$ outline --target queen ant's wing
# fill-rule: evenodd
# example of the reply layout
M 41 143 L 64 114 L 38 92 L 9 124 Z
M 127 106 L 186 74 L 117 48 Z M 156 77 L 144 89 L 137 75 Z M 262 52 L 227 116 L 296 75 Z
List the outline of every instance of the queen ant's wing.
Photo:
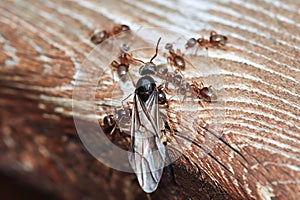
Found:
M 135 94 L 134 97 L 134 101 L 132 121 L 131 128 L 131 151 L 133 151 L 129 153 L 129 161 L 131 165 L 137 176 L 140 185 L 145 192 L 150 193 L 155 191 L 161 178 L 165 161 L 165 147 L 160 141 L 159 136 L 160 128 L 159 123 L 158 98 L 158 94 L 155 90 L 150 96 L 146 104 L 140 100 L 139 96 Z

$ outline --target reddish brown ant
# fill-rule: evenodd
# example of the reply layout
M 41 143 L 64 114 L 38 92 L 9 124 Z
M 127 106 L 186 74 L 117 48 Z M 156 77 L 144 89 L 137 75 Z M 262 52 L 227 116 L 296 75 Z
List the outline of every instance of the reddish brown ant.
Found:
M 184 56 L 180 50 L 178 49 L 177 48 L 176 53 L 174 49 L 173 50 L 173 45 L 171 43 L 167 43 L 165 46 L 165 50 L 166 48 L 169 52 L 169 56 L 167 58 L 168 63 L 172 66 L 174 66 L 179 69 L 181 70 L 185 70 L 185 65 L 186 67 L 185 60 L 183 57 Z
M 121 47 L 121 52 L 118 58 L 119 60 L 119 62 L 115 60 L 112 61 L 111 66 L 116 70 L 119 77 L 122 81 L 125 81 L 126 79 L 127 71 L 128 73 L 130 63 L 134 61 L 134 60 L 131 53 L 130 55 L 128 52 L 129 49 L 130 48 L 125 45 L 123 45 L 122 49 Z
M 106 129 L 110 131 L 109 135 L 113 135 L 111 134 L 117 129 L 121 132 L 123 132 L 128 129 L 128 126 L 130 122 L 131 118 L 132 111 L 130 108 L 123 105 L 122 108 L 119 108 L 115 107 L 115 114 L 110 114 L 106 113 L 106 114 L 102 119 L 102 123 L 100 123 L 101 126 Z
M 103 31 L 95 30 L 91 37 L 91 41 L 96 45 L 101 43 L 105 40 L 109 38 L 122 32 L 130 30 L 130 27 L 126 25 L 122 24 L 118 24 L 113 27 L 111 31 L 101 30 Z
M 190 86 L 191 90 L 192 93 L 200 99 L 202 99 L 207 102 L 213 102 L 217 100 L 217 96 L 215 91 L 212 86 L 206 87 L 204 85 L 202 81 L 199 85 L 199 83 L 195 81 L 194 80 Z
M 210 44 L 214 47 L 224 47 L 222 46 L 226 45 L 228 38 L 226 36 L 219 34 L 218 35 L 215 31 L 211 31 L 210 35 L 210 39 L 209 40 Z
M 195 38 L 190 38 L 187 42 L 185 46 L 186 46 L 186 49 L 194 47 L 197 43 L 199 46 L 199 47 L 203 47 L 207 49 L 205 50 L 208 50 L 208 48 L 212 48 L 214 47 L 219 48 L 223 48 L 225 45 L 228 39 L 226 36 L 219 34 L 214 31 L 211 31 L 210 35 L 209 40 L 202 37 L 196 40 Z
M 173 46 L 171 43 L 167 43 L 165 46 L 165 50 L 166 48 L 169 52 L 169 55 L 167 56 L 167 60 L 170 65 L 176 67 L 176 73 L 180 71 L 182 71 L 186 69 L 186 63 L 188 63 L 191 67 L 195 68 L 193 64 L 187 59 L 185 58 L 183 53 L 182 53 L 180 49 L 177 49 L 175 53 L 175 49 L 174 51 Z

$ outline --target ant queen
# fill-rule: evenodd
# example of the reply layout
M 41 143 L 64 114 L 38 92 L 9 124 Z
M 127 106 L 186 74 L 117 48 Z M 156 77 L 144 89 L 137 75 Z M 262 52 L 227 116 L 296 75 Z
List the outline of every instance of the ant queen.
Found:
M 186 38 L 169 30 L 163 30 L 165 34 L 161 35 L 161 29 L 141 29 L 126 37 L 113 37 L 110 43 L 102 43 L 96 47 L 87 59 L 81 66 L 76 78 L 76 85 L 73 96 L 74 121 L 80 138 L 90 153 L 101 162 L 112 168 L 122 171 L 135 173 L 142 189 L 147 193 L 153 192 L 157 189 L 163 172 L 163 168 L 171 164 L 181 156 L 192 160 L 192 153 L 199 158 L 205 157 L 212 148 L 222 133 L 222 126 L 224 106 L 222 102 L 223 96 L 219 89 L 222 85 L 216 68 L 209 66 L 212 62 L 196 56 L 185 54 L 185 46 Z M 122 140 L 122 142 L 115 142 L 115 140 Z M 114 143 L 110 142 L 113 137 Z

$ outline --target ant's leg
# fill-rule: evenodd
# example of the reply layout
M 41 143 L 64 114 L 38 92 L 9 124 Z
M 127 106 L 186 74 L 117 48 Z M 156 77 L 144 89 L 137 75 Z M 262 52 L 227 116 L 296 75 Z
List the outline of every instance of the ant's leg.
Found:
M 204 108 L 204 105 L 202 101 L 200 100 L 202 99 L 199 99 L 199 103 L 202 108 Z
M 133 80 L 131 73 L 128 71 L 127 73 L 134 87 L 136 88 L 136 86 Z
M 114 74 L 114 70 L 118 68 L 119 64 L 118 62 L 114 60 L 111 64 L 110 66 L 111 74 L 112 77 L 114 81 L 115 79 Z
M 151 200 L 152 198 L 151 199 L 151 194 L 148 193 L 146 194 L 147 200 Z
M 200 45 L 197 45 L 195 53 L 196 56 L 197 54 L 197 53 L 200 47 Z
M 115 124 L 113 128 L 110 132 L 109 135 L 113 135 L 114 131 L 116 130 L 117 124 Z
M 201 87 L 199 88 L 203 88 L 204 86 L 204 85 L 203 81 L 201 81 L 199 86 Z
M 173 63 L 172 57 L 168 56 L 167 58 L 167 62 L 168 62 L 170 66 L 174 66 L 174 61 Z

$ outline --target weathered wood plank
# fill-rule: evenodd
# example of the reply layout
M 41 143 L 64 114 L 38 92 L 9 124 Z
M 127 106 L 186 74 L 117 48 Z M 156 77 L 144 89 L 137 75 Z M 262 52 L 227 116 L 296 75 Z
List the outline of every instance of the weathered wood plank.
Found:
M 0 3 L 0 90 L 1 112 L 0 169 L 4 172 L 55 193 L 61 197 L 69 199 L 88 197 L 95 198 L 111 196 L 116 198 L 125 196 L 129 199 L 140 198 L 144 195 L 138 186 L 133 176 L 111 171 L 83 151 L 83 146 L 77 137 L 72 120 L 72 95 L 75 75 L 84 59 L 95 46 L 89 41 L 89 35 L 95 28 L 110 29 L 114 23 L 125 23 L 136 29 L 142 26 L 166 26 L 185 33 L 187 38 L 191 36 L 207 35 L 211 29 L 229 36 L 228 51 L 209 50 L 208 56 L 213 58 L 219 69 L 213 76 L 223 80 L 222 90 L 226 93 L 226 107 L 221 108 L 226 114 L 220 123 L 224 128 L 224 134 L 210 154 L 201 160 L 195 156 L 199 150 L 195 146 L 192 152 L 187 152 L 188 161 L 182 158 L 176 162 L 174 168 L 176 181 L 179 186 L 172 186 L 169 175 L 163 179 L 158 191 L 151 196 L 155 199 L 161 197 L 167 199 L 172 191 L 177 191 L 172 195 L 181 198 L 206 199 L 210 197 L 220 199 L 227 197 L 238 199 L 296 199 L 300 194 L 300 106 L 299 102 L 300 92 L 300 34 L 300 4 L 296 1 L 249 0 L 189 1 L 144 1 L 134 2 L 125 0 L 101 1 L 5 1 Z M 220 193 L 227 193 L 224 197 Z

